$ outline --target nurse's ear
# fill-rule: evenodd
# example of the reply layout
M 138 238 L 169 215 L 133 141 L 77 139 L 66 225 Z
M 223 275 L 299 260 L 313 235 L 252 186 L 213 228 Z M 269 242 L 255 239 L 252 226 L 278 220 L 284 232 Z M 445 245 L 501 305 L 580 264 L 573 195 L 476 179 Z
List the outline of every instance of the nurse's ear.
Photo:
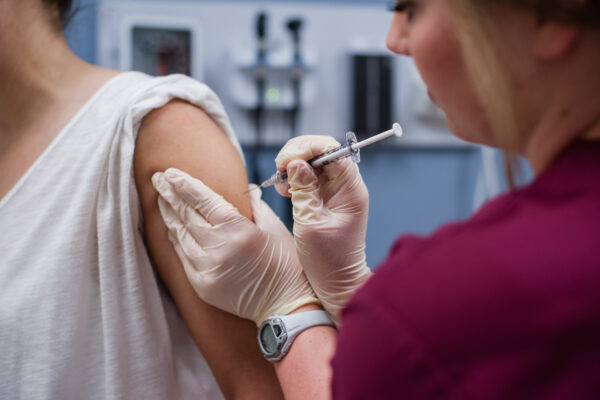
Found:
M 550 20 L 539 21 L 537 28 L 536 36 L 533 43 L 533 49 L 535 57 L 540 61 L 545 62 L 552 62 L 567 56 L 576 48 L 581 36 L 581 29 L 576 26 Z

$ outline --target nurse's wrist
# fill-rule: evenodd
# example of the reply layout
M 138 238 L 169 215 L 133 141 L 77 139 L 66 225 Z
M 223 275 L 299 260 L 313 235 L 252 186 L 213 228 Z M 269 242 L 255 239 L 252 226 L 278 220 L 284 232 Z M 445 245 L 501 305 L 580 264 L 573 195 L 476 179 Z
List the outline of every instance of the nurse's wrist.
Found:
M 336 325 L 330 314 L 325 311 L 321 305 L 316 303 L 312 303 L 299 307 L 288 315 L 311 311 L 324 311 L 334 324 L 335 325 L 317 325 L 309 327 L 305 329 L 297 335 L 290 348 L 287 355 L 283 358 L 282 362 L 292 351 L 294 345 L 298 345 L 297 348 L 306 347 L 306 342 L 309 344 L 315 341 L 318 343 L 322 342 L 328 334 L 327 332 L 332 332 L 334 338 L 336 335 Z
M 293 342 L 288 352 L 282 360 L 273 364 L 286 399 L 308 398 L 315 399 L 331 399 L 331 373 L 330 361 L 334 353 L 337 334 L 336 329 L 332 326 L 319 325 L 308 328 L 299 334 Z M 313 307 L 302 306 L 294 312 L 313 311 Z M 314 305 L 317 309 L 321 309 L 319 305 Z

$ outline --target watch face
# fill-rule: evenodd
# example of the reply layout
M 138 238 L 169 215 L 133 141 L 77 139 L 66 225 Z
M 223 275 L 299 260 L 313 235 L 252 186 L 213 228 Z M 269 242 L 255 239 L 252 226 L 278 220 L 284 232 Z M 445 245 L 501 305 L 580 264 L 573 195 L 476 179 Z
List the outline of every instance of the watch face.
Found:
M 264 327 L 261 332 L 260 340 L 265 353 L 270 354 L 274 353 L 277 349 L 278 341 L 272 326 L 269 325 Z
M 271 360 L 277 360 L 280 355 L 281 349 L 287 338 L 287 334 L 283 326 L 283 322 L 277 318 L 265 321 L 261 326 L 259 332 L 259 344 L 264 355 Z

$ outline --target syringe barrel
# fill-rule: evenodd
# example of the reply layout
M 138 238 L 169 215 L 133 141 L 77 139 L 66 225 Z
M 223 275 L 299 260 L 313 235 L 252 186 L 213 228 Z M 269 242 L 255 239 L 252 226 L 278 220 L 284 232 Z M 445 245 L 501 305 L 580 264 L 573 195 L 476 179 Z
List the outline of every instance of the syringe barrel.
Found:
M 279 183 L 285 182 L 287 179 L 287 172 L 285 171 L 277 171 L 276 173 L 271 176 L 271 177 L 260 184 L 260 187 L 265 188 L 276 184 Z
M 368 145 L 393 135 L 400 136 L 402 135 L 402 128 L 398 123 L 394 123 L 393 127 L 389 130 L 357 143 L 355 134 L 352 132 L 346 132 L 346 144 L 334 149 L 327 153 L 316 157 L 308 161 L 311 166 L 315 169 L 320 168 L 339 159 L 351 156 L 353 162 L 358 163 L 360 160 L 360 148 L 364 147 Z M 281 183 L 287 180 L 287 171 L 278 171 L 260 185 L 262 187 L 267 187 L 277 183 Z
M 338 159 L 346 157 L 351 154 L 352 150 L 349 146 L 341 147 L 341 148 L 330 153 L 328 153 L 310 162 L 311 166 L 316 169 L 328 164 Z

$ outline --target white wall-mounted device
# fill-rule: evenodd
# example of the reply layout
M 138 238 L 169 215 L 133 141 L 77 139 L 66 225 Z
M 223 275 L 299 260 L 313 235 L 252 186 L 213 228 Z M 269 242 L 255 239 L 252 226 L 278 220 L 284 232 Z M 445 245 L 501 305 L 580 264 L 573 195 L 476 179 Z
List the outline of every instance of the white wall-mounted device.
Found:
M 189 75 L 199 80 L 203 80 L 202 45 L 202 36 L 201 25 L 196 21 L 183 17 L 171 17 L 156 15 L 146 15 L 140 14 L 127 16 L 121 20 L 119 40 L 120 45 L 119 66 L 120 70 L 135 70 L 148 73 L 152 75 L 166 75 L 172 73 L 181 73 Z

